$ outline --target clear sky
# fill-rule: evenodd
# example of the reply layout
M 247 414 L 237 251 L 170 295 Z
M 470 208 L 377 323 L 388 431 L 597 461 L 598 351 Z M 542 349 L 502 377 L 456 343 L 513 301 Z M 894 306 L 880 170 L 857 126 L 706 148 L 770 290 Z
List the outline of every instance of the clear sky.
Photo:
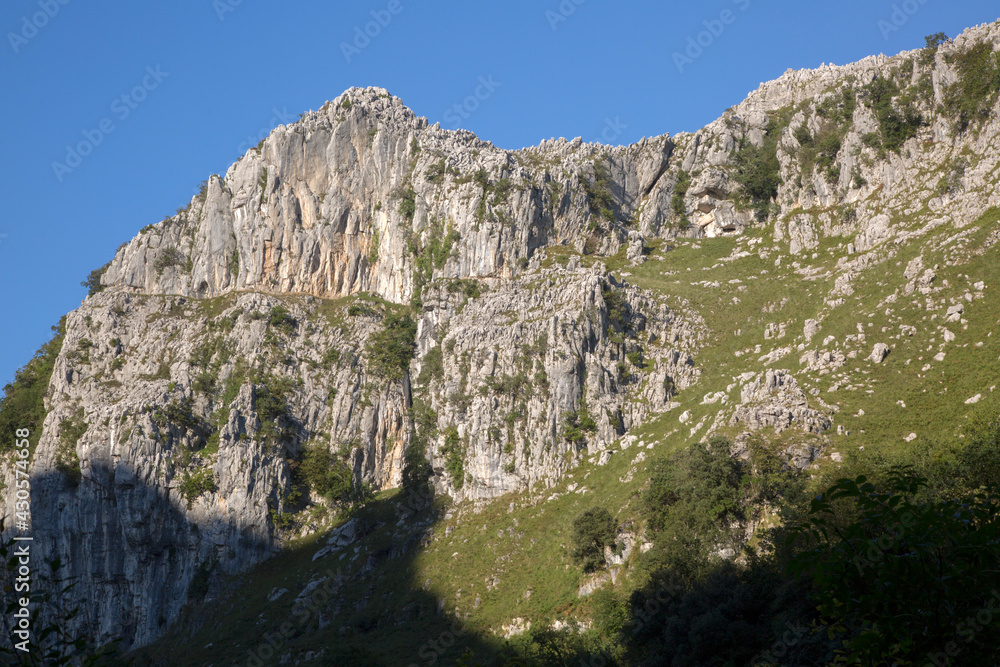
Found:
M 998 19 L 996 0 L 849 0 L 838 2 L 740 0 L 611 2 L 607 0 L 508 0 L 501 2 L 386 0 L 266 2 L 262 0 L 176 0 L 157 2 L 58 0 L 4 0 L 0 8 L 0 125 L 5 133 L 0 162 L 0 278 L 8 287 L 0 292 L 0 386 L 50 337 L 49 327 L 86 296 L 79 282 L 141 228 L 185 205 L 203 178 L 221 172 L 276 125 L 287 123 L 353 86 L 383 86 L 432 123 L 469 129 L 502 148 L 519 148 L 559 136 L 626 144 L 647 136 L 696 130 L 788 68 L 808 68 L 922 47 L 925 35 L 942 31 L 952 37 L 966 27 Z

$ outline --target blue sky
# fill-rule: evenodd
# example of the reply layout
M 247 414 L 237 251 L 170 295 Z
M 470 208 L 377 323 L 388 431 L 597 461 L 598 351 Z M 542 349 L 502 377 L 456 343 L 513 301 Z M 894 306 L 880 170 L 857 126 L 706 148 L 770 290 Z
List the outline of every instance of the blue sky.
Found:
M 146 224 L 157 222 L 190 199 L 200 181 L 225 169 L 272 127 L 291 121 L 352 86 L 382 85 L 431 122 L 467 128 L 502 148 L 518 148 L 561 136 L 628 144 L 643 137 L 699 129 L 763 82 L 789 69 L 848 63 L 868 55 L 922 47 L 924 35 L 941 31 L 953 36 L 966 27 L 998 19 L 996 2 L 951 0 L 807 2 L 748 0 L 610 2 L 606 0 L 512 0 L 484 3 L 408 0 L 360 0 L 353 2 L 233 0 L 176 0 L 154 3 L 70 0 L 5 0 L 0 8 L 0 126 L 6 129 L 0 167 L 0 279 L 9 287 L 0 292 L 4 326 L 0 346 L 0 385 L 5 384 L 50 335 L 49 327 L 86 296 L 80 281 Z

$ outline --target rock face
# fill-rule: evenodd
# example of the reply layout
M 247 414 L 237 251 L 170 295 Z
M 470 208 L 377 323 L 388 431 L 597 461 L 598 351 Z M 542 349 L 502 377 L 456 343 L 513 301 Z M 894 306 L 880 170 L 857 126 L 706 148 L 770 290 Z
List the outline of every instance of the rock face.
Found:
M 292 125 L 280 127 L 231 167 L 224 178 L 214 177 L 184 211 L 147 229 L 119 251 L 102 278 L 105 285 L 144 293 L 212 297 L 237 289 L 309 294 L 329 299 L 366 291 L 400 304 L 415 293 L 414 244 L 425 244 L 437 233 L 454 243 L 436 270 L 440 275 L 458 277 L 507 277 L 517 273 L 519 261 L 527 261 L 538 248 L 566 241 L 583 243 L 590 237 L 602 252 L 614 252 L 629 236 L 619 222 L 604 220 L 605 233 L 599 237 L 585 230 L 594 218 L 582 182 L 607 193 L 607 217 L 624 220 L 663 175 L 674 146 L 666 136 L 624 148 L 556 142 L 517 152 L 503 151 L 465 131 L 444 131 L 419 117 L 382 89 L 353 89 Z
M 355 488 L 387 489 L 400 484 L 409 445 L 424 441 L 436 491 L 475 501 L 554 481 L 586 454 L 608 463 L 610 444 L 652 416 L 678 406 L 671 398 L 699 381 L 698 353 L 718 331 L 707 331 L 695 304 L 638 290 L 603 266 L 636 266 L 676 236 L 710 239 L 766 223 L 768 232 L 743 254 L 780 265 L 779 247 L 798 259 L 820 251 L 821 241 L 844 248 L 822 310 L 793 328 L 772 322 L 763 335 L 789 345 L 759 357 L 760 367 L 702 401 L 722 408 L 706 432 L 798 429 L 817 437 L 831 427 L 831 409 L 805 393 L 790 370 L 774 367 L 800 342 L 802 372 L 837 370 L 847 358 L 837 349 L 806 349 L 835 321 L 863 272 L 881 269 L 898 243 L 919 233 L 903 223 L 916 201 L 951 213 L 925 226 L 962 225 L 1000 203 L 1000 193 L 969 187 L 994 169 L 1000 124 L 994 112 L 976 133 L 952 135 L 950 121 L 938 116 L 893 152 L 875 144 L 878 120 L 861 91 L 877 77 L 930 86 L 919 108 L 930 116 L 956 75 L 949 55 L 975 42 L 1000 45 L 1000 25 L 984 25 L 939 48 L 931 64 L 915 64 L 917 53 L 869 58 L 852 65 L 789 73 L 765 85 L 699 133 L 651 138 L 623 148 L 556 139 L 519 151 L 503 151 L 465 131 L 446 131 L 416 116 L 382 88 L 352 89 L 293 124 L 279 127 L 173 217 L 144 229 L 118 251 L 100 279 L 105 289 L 71 313 L 47 397 L 48 416 L 32 464 L 34 529 L 40 558 L 60 556 L 79 582 L 67 602 L 82 608 L 76 622 L 98 641 L 122 636 L 128 645 L 149 643 L 175 621 L 188 598 L 216 595 L 220 575 L 236 573 L 271 554 L 283 538 L 282 517 L 303 506 L 325 510 L 320 497 L 295 498 L 298 465 L 306 448 L 324 448 L 349 468 Z M 737 155 L 773 147 L 781 185 L 764 202 L 747 193 Z M 907 260 L 902 294 L 934 295 L 937 274 L 919 258 Z M 400 366 L 393 366 L 390 329 L 409 305 L 417 332 Z M 805 147 L 839 115 L 838 143 L 819 168 Z M 13 506 L 12 466 L 0 466 L 5 508 Z M 685 411 L 678 420 L 692 437 L 708 422 Z M 817 452 L 812 444 L 791 454 L 793 466 L 807 467 Z M 954 160 L 960 150 L 993 156 L 957 169 Z M 962 322 L 964 305 L 949 307 L 946 322 Z M 890 348 L 879 342 L 869 358 L 882 363 Z M 866 344 L 862 324 L 846 343 Z
M 807 398 L 792 375 L 787 370 L 769 370 L 743 386 L 740 393 L 741 403 L 732 416 L 731 423 L 735 424 L 742 423 L 754 431 L 768 426 L 779 432 L 797 424 L 806 432 L 819 433 L 828 429 L 831 424 L 829 418 L 822 413 L 809 407 Z

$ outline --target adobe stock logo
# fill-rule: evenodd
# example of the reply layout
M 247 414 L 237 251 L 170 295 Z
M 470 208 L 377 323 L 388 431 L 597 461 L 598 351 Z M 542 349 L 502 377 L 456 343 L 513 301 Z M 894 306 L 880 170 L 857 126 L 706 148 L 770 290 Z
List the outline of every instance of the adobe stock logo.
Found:
M 370 14 L 373 20 L 369 21 L 362 26 L 356 26 L 354 30 L 354 37 L 352 42 L 342 41 L 339 47 L 346 61 L 349 65 L 353 58 L 361 54 L 390 24 L 396 16 L 402 13 L 405 8 L 400 0 L 389 0 L 384 9 L 372 10 Z
M 899 31 L 910 19 L 914 15 L 920 10 L 922 5 L 926 4 L 928 0 L 906 0 L 900 4 L 892 4 L 892 12 L 888 21 L 883 19 L 877 21 L 877 26 L 883 36 L 884 40 L 888 41 L 893 33 Z
M 71 0 L 39 0 L 38 6 L 41 10 L 22 17 L 20 29 L 17 33 L 9 32 L 7 37 L 15 54 L 19 53 L 20 49 L 38 34 L 59 12 L 62 6 L 68 5 Z
M 272 116 L 268 122 L 267 126 L 261 128 L 254 134 L 248 135 L 246 139 L 241 143 L 237 149 L 240 155 L 244 154 L 251 148 L 258 145 L 260 141 L 270 135 L 271 131 L 278 125 L 287 125 L 295 120 L 295 116 L 289 113 L 286 106 L 280 110 L 274 107 Z
M 220 22 L 224 22 L 226 18 L 226 14 L 229 13 L 235 12 L 237 7 L 242 4 L 243 0 L 213 0 L 213 8 L 215 11 Z
M 106 117 L 99 121 L 95 128 L 82 130 L 83 139 L 72 145 L 66 145 L 66 157 L 62 162 L 54 161 L 51 168 L 60 184 L 67 175 L 71 173 L 82 164 L 83 160 L 102 144 L 106 137 L 113 133 L 118 127 L 115 120 L 122 122 L 127 119 L 138 106 L 147 99 L 149 93 L 156 89 L 170 74 L 161 70 L 161 65 L 154 67 L 150 66 L 146 68 L 146 74 L 138 85 L 113 100 L 110 106 L 110 110 L 114 117 Z
M 480 107 L 482 103 L 491 97 L 502 84 L 494 80 L 492 74 L 487 76 L 480 76 L 478 80 L 479 84 L 471 95 L 467 96 L 461 104 L 455 104 L 443 114 L 443 118 L 456 130 L 460 127 L 462 120 L 467 119 Z
M 586 0 L 562 0 L 557 7 L 558 11 L 550 10 L 545 11 L 545 16 L 550 26 L 553 31 L 557 30 L 560 24 L 568 20 Z
M 682 52 L 676 51 L 671 55 L 679 73 L 683 73 L 686 67 L 692 64 L 721 37 L 727 26 L 734 24 L 739 14 L 730 9 L 723 9 L 716 19 L 702 21 L 705 29 L 687 38 L 687 48 Z M 752 0 L 731 0 L 742 12 L 749 8 Z
M 593 143 L 598 143 L 606 145 L 611 145 L 629 126 L 625 123 L 621 121 L 620 116 L 616 116 L 613 120 L 609 117 L 605 119 L 605 125 L 599 137 L 593 140 Z

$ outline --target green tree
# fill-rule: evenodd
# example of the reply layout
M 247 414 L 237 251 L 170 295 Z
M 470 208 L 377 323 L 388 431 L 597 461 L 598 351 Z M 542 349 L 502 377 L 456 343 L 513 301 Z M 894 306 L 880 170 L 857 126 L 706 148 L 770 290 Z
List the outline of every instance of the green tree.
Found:
M 1000 635 L 967 623 L 985 609 L 996 610 L 1000 597 L 1000 488 L 990 486 L 945 499 L 920 497 L 928 481 L 903 467 L 889 474 L 889 488 L 881 491 L 864 476 L 840 480 L 811 502 L 808 520 L 794 531 L 790 540 L 805 547 L 792 561 L 792 572 L 811 578 L 823 624 L 843 643 L 838 664 L 925 664 L 929 655 L 936 664 L 991 664 L 1000 646 Z M 949 644 L 958 647 L 958 653 L 944 654 Z
M 332 503 L 340 502 L 351 498 L 353 489 L 353 476 L 351 470 L 344 461 L 332 454 L 326 445 L 318 443 L 306 447 L 299 470 L 300 473 L 312 490 Z
M 0 453 L 10 449 L 14 441 L 14 433 L 16 429 L 26 429 L 30 431 L 29 441 L 32 451 L 37 444 L 46 414 L 44 399 L 56 360 L 61 350 L 65 333 L 65 316 L 52 328 L 53 337 L 37 351 L 31 360 L 15 373 L 14 381 L 4 387 L 4 394 L 0 401 Z
M 400 381 L 408 370 L 416 348 L 415 340 L 417 325 L 409 315 L 388 312 L 383 321 L 383 329 L 372 335 L 366 347 L 371 366 L 372 374 L 384 377 L 390 382 Z
M 749 141 L 745 141 L 733 157 L 735 169 L 734 178 L 742 187 L 742 197 L 754 210 L 758 221 L 767 219 L 771 201 L 778 195 L 778 189 L 782 182 L 780 171 L 780 164 L 777 157 L 777 146 L 780 133 L 780 126 L 772 121 L 766 131 L 762 145 L 758 146 Z
M 729 527 L 744 518 L 744 510 L 740 502 L 743 483 L 741 465 L 730 456 L 730 443 L 722 438 L 714 438 L 708 443 L 699 443 L 677 453 L 655 467 L 649 485 L 642 499 L 644 514 L 655 536 L 653 557 L 662 567 L 671 567 L 690 577 L 710 566 L 708 554 L 721 546 L 729 546 L 732 542 Z
M 617 528 L 614 519 L 607 509 L 600 507 L 593 507 L 579 514 L 573 522 L 573 558 L 582 565 L 585 571 L 592 571 L 604 564 L 604 547 L 615 545 L 616 534 Z

